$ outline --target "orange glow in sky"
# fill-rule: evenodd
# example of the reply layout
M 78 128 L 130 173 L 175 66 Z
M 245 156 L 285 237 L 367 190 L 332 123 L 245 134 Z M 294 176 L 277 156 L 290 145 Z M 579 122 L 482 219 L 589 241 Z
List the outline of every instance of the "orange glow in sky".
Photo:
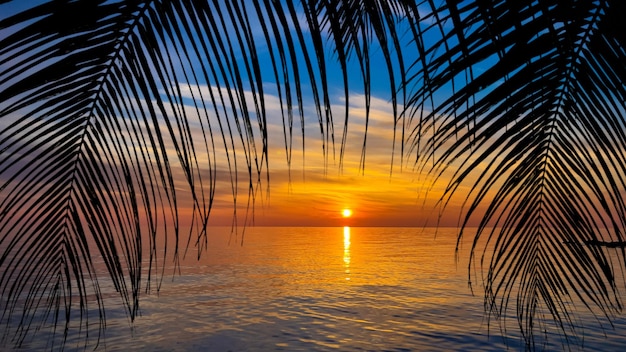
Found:
M 295 132 L 291 141 L 294 147 L 289 151 L 290 164 L 287 160 L 279 100 L 269 99 L 266 105 L 268 130 L 267 147 L 268 168 L 270 176 L 266 179 L 264 167 L 259 178 L 253 177 L 254 191 L 250 191 L 248 177 L 243 171 L 247 161 L 245 150 L 227 151 L 216 142 L 215 160 L 199 159 L 200 164 L 217 164 L 219 168 L 215 175 L 215 188 L 209 224 L 215 226 L 231 226 L 235 217 L 238 225 L 271 226 L 345 226 L 349 218 L 349 226 L 362 227 L 395 226 L 413 227 L 430 226 L 457 226 L 459 222 L 459 210 L 464 199 L 447 203 L 445 212 L 441 211 L 441 196 L 446 188 L 448 177 L 444 174 L 438 182 L 425 174 L 415 170 L 413 162 L 398 154 L 400 141 L 394 139 L 394 121 L 392 108 L 388 100 L 372 97 L 368 124 L 366 153 L 362 154 L 365 131 L 365 105 L 362 96 L 355 95 L 350 98 L 350 121 L 342 156 L 340 141 L 324 145 L 318 134 L 319 124 L 316 119 L 305 123 L 308 133 L 305 139 L 305 151 L 296 147 L 303 144 L 302 137 Z M 192 221 L 193 203 L 190 196 L 187 207 L 181 207 L 180 212 L 187 221 Z M 235 160 L 241 169 L 239 178 L 227 166 Z M 181 189 L 185 186 L 186 175 L 182 173 L 173 177 L 181 182 Z M 336 132 L 344 129 L 341 121 L 335 124 Z M 457 189 L 458 194 L 465 195 L 469 190 Z M 246 195 L 253 195 L 254 199 L 249 202 Z M 197 139 L 202 140 L 203 136 L 198 132 Z M 233 180 L 238 180 L 236 185 L 232 185 Z

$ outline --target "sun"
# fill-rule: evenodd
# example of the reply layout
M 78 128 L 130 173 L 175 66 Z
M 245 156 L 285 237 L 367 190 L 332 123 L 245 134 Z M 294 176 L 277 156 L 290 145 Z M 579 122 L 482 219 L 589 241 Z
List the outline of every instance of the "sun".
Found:
M 353 212 L 352 211 L 351 209 L 343 209 L 342 212 L 342 216 L 345 218 L 347 218 L 351 216 Z

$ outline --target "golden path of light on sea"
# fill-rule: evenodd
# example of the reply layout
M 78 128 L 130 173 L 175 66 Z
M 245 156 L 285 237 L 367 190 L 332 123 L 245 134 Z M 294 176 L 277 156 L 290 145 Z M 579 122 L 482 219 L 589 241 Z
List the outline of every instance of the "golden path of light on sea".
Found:
M 343 230 L 344 238 L 344 252 L 343 257 L 344 265 L 346 276 L 346 280 L 350 280 L 350 259 L 351 261 L 350 252 L 350 247 L 351 243 L 350 236 L 350 227 L 348 226 L 344 226 Z

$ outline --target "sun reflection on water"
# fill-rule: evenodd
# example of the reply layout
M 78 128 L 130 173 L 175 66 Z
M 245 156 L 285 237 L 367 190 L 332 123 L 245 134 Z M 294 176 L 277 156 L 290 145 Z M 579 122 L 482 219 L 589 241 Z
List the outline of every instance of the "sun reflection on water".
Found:
M 344 236 L 344 253 L 343 255 L 344 265 L 346 276 L 346 280 L 350 280 L 350 259 L 351 261 L 350 252 L 350 247 L 351 243 L 350 238 L 350 227 L 348 226 L 344 226 L 343 232 Z

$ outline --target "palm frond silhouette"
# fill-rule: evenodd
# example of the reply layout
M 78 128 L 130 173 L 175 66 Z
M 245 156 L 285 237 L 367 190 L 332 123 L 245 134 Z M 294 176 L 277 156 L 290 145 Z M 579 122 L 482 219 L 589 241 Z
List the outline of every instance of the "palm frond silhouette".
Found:
M 374 50 L 382 52 L 403 163 L 436 176 L 454 173 L 441 203 L 445 205 L 462 185 L 470 185 L 459 237 L 476 220 L 479 225 L 471 251 L 484 268 L 485 306 L 492 317 L 506 316 L 511 303 L 528 347 L 535 347 L 536 334 L 551 320 L 570 337 L 578 333 L 568 301 L 578 299 L 591 310 L 610 319 L 622 306 L 617 278 L 624 270 L 624 250 L 616 263 L 602 243 L 624 243 L 625 177 L 626 25 L 620 17 L 626 9 L 622 1 L 377 1 L 231 1 L 149 0 L 143 1 L 54 1 L 29 4 L 10 2 L 0 5 L 0 189 L 0 283 L 2 322 L 8 326 L 4 336 L 17 346 L 42 327 L 52 326 L 62 346 L 71 327 L 89 331 L 94 304 L 101 334 L 106 318 L 102 285 L 108 281 L 121 296 L 131 320 L 137 316 L 140 293 L 161 281 L 164 257 L 175 258 L 190 245 L 203 250 L 216 190 L 226 172 L 235 202 L 251 202 L 269 178 L 266 96 L 269 89 L 280 98 L 286 158 L 290 162 L 295 132 L 304 136 L 304 100 L 313 100 L 326 158 L 343 157 L 349 113 L 349 91 L 362 89 L 369 113 L 373 71 L 369 58 Z M 327 74 L 338 63 L 343 81 L 345 113 L 333 116 Z M 351 84 L 355 71 L 361 85 Z M 344 126 L 335 132 L 335 120 Z M 239 183 L 247 185 L 241 195 Z

